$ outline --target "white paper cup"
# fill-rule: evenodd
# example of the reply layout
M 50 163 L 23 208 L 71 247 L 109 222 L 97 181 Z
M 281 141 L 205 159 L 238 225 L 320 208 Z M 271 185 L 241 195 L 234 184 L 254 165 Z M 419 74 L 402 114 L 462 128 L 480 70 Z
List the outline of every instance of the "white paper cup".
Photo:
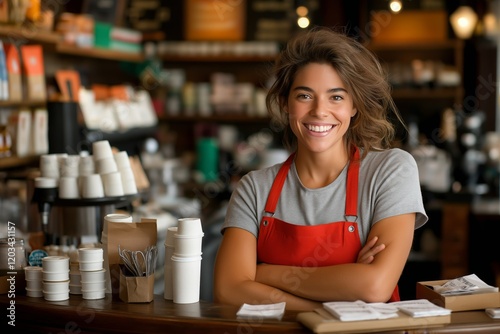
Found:
M 179 219 L 178 220 L 178 229 L 177 234 L 187 236 L 203 236 L 203 233 L 202 226 L 200 218 L 181 218 Z
M 68 155 L 68 156 L 61 159 L 60 170 L 60 176 L 73 177 L 78 177 L 79 175 L 79 164 L 80 156 L 78 155 Z
M 181 304 L 195 303 L 199 301 L 200 293 L 201 263 L 201 256 L 188 258 L 172 256 L 173 282 L 173 302 Z
M 65 271 L 67 272 L 49 272 L 43 271 L 42 274 L 42 280 L 48 282 L 56 282 L 69 280 L 69 270 Z
M 106 277 L 106 272 L 105 268 L 100 270 L 94 271 L 85 271 L 81 272 L 81 282 L 98 282 L 105 281 Z
M 193 257 L 200 256 L 202 251 L 202 236 L 197 237 L 193 237 L 176 234 L 174 240 L 174 253 L 176 256 L 187 257 Z
M 25 278 L 27 280 L 42 280 L 42 267 L 36 266 L 26 266 L 25 268 L 24 266 Z
M 125 151 L 122 151 L 115 153 L 114 156 L 115 161 L 119 171 L 120 170 L 127 168 L 131 168 L 129 157 L 127 152 Z
M 26 295 L 29 297 L 37 297 L 35 298 L 43 297 L 43 291 L 41 290 L 34 290 L 26 288 Z
M 81 288 L 81 284 L 75 285 L 70 284 L 69 287 L 69 293 L 72 294 L 77 295 L 81 295 L 82 293 Z
M 44 291 L 43 292 L 43 296 L 45 300 L 50 301 L 59 301 L 68 300 L 69 298 L 69 288 L 68 286 L 68 290 L 64 292 L 52 293 Z
M 165 241 L 165 246 L 169 246 L 174 247 L 175 245 L 175 233 L 176 235 L 178 231 L 178 227 L 176 226 L 171 226 L 173 227 L 168 227 L 167 230 Z
M 94 291 L 87 291 L 82 289 L 81 291 L 82 293 L 82 298 L 88 300 L 103 299 L 105 296 L 105 289 Z
M 65 199 L 71 199 L 80 198 L 79 193 L 78 178 L 76 177 L 72 177 L 64 176 L 59 179 L 59 197 Z
M 168 300 L 172 300 L 173 298 L 173 272 L 172 259 L 171 259 L 174 253 L 174 247 L 169 245 L 168 246 L 165 242 L 165 252 L 164 275 L 164 299 Z
M 113 155 L 111 147 L 109 141 L 105 140 L 101 140 L 103 141 L 99 141 L 93 142 L 92 147 L 92 154 L 94 158 L 95 161 L 107 158 L 113 158 Z
M 55 273 L 60 272 L 68 272 L 69 270 L 69 257 L 63 256 L 47 256 L 43 258 L 42 259 L 42 271 L 45 272 Z
M 42 283 L 42 279 L 40 278 L 41 279 L 31 280 L 26 279 L 26 289 L 34 290 L 38 290 L 42 291 L 43 286 Z
M 112 197 L 119 196 L 123 196 L 124 192 L 122 184 L 121 173 L 119 172 L 113 172 L 105 174 L 101 174 L 101 178 L 102 178 L 105 196 Z
M 80 261 L 79 264 L 80 271 L 81 273 L 85 271 L 98 271 L 103 269 L 103 261 L 101 260 L 102 261 L 98 261 L 84 262 Z
M 92 175 L 83 176 L 81 179 L 81 196 L 84 198 L 100 198 L 104 197 L 104 190 L 100 174 L 90 174 Z
M 96 247 L 94 248 L 79 248 L 78 251 L 79 263 L 86 262 L 90 262 L 103 261 L 103 249 L 101 248 Z
M 66 281 L 59 281 L 53 282 L 43 281 L 43 287 L 42 291 L 49 293 L 59 293 L 64 292 L 69 290 L 69 280 L 64 280 Z
M 135 194 L 138 192 L 135 180 L 135 177 L 133 172 L 131 168 L 124 168 L 120 170 L 120 171 L 123 189 L 125 195 L 130 195 Z
M 59 178 L 59 166 L 57 158 L 57 156 L 53 154 L 45 154 L 40 157 L 40 161 L 39 164 L 41 175 L 42 177 L 55 178 Z
M 98 160 L 95 160 L 96 172 L 101 175 L 104 174 L 116 172 L 118 171 L 118 166 L 117 168 L 116 162 L 113 157 L 109 157 L 107 158 L 102 159 Z
M 95 173 L 95 164 L 93 156 L 83 156 L 85 157 L 80 157 L 80 159 L 78 169 L 79 175 L 82 176 L 90 175 Z

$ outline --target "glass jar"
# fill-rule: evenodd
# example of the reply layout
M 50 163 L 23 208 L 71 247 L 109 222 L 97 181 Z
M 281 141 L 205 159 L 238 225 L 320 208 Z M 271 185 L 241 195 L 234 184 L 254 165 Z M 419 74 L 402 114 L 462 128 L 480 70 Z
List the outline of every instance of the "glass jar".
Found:
M 26 254 L 25 250 L 24 239 L 20 238 L 0 238 L 0 269 L 8 270 L 13 271 L 18 271 L 23 269 L 26 265 Z

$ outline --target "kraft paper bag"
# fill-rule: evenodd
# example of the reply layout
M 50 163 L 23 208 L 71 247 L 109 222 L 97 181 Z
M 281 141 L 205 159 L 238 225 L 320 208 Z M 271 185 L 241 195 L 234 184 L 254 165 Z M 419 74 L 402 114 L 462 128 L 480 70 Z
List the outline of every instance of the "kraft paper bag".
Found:
M 120 272 L 120 277 L 119 296 L 122 301 L 129 303 L 148 303 L 152 301 L 154 296 L 154 274 L 147 276 L 140 277 L 134 276 L 125 276 L 125 275 L 122 269 Z
M 108 267 L 106 269 L 109 273 L 109 278 L 110 282 L 106 282 L 113 295 L 119 296 L 120 288 L 120 274 L 121 276 L 120 264 L 123 264 L 118 252 L 118 248 L 134 251 L 142 251 L 148 247 L 157 244 L 157 226 L 156 219 L 148 219 L 142 218 L 141 222 L 125 223 L 107 222 L 103 228 L 107 235 L 107 243 L 102 245 L 107 249 L 104 250 L 106 254 Z

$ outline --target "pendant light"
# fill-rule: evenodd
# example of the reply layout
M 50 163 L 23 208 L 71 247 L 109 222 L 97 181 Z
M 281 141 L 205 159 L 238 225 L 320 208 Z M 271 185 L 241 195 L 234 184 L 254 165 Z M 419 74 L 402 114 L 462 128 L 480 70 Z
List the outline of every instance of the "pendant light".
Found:
M 467 39 L 471 37 L 476 25 L 478 19 L 477 15 L 471 7 L 467 6 L 459 6 L 456 11 L 451 14 L 450 18 L 450 22 L 456 36 L 461 39 Z

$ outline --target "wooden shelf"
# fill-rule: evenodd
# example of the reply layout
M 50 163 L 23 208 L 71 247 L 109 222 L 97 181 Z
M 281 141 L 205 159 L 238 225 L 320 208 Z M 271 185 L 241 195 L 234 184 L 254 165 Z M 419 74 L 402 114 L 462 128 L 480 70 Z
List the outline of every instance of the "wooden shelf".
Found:
M 224 122 L 245 123 L 243 122 L 257 123 L 270 122 L 270 117 L 254 116 L 250 116 L 242 114 L 221 114 L 223 115 L 201 116 L 162 116 L 158 118 L 162 122 Z
M 226 54 L 228 55 L 206 56 L 201 56 L 187 55 L 183 56 L 179 55 L 178 56 L 170 55 L 165 55 L 161 57 L 162 60 L 168 62 L 243 62 L 274 62 L 277 56 L 244 56 L 232 55 Z
M 121 61 L 140 62 L 144 60 L 144 57 L 142 53 L 131 53 L 105 49 L 95 48 L 82 48 L 72 45 L 65 43 L 58 43 L 56 46 L 56 52 L 63 54 L 67 54 L 101 59 L 105 59 L 117 61 Z
M 95 58 L 100 59 L 107 59 L 117 61 L 123 60 L 121 61 L 139 62 L 143 61 L 144 57 L 142 53 L 132 53 L 113 50 L 94 48 L 82 48 L 72 45 L 63 42 L 63 38 L 61 34 L 54 32 L 40 30 L 33 26 L 25 25 L 18 26 L 10 25 L 0 25 L 0 37 L 4 37 L 8 40 L 16 41 L 16 44 L 23 44 L 23 41 L 28 42 L 34 42 L 54 45 L 56 52 L 63 54 L 68 54 L 78 56 Z
M 46 100 L 30 101 L 24 101 L 26 100 L 20 101 L 4 101 L 0 100 L 0 108 L 8 108 L 13 107 L 11 108 L 24 107 L 30 107 L 45 106 L 47 101 Z
M 440 88 L 394 88 L 392 93 L 393 99 L 454 99 L 461 95 L 462 90 L 461 87 L 447 88 L 442 87 Z
M 0 158 L 0 169 L 6 169 L 16 167 L 25 166 L 34 164 L 39 160 L 39 156 L 30 156 L 22 157 L 13 156 L 9 157 L 4 157 Z
M 439 42 L 421 42 L 393 43 L 377 43 L 367 44 L 366 47 L 371 50 L 375 52 L 383 51 L 422 50 L 448 50 L 457 48 L 460 49 L 463 47 L 463 41 L 459 40 L 450 39 L 445 41 Z
M 0 36 L 6 37 L 10 39 L 14 40 L 18 43 L 24 41 L 22 40 L 33 42 L 45 43 L 54 44 L 58 43 L 62 40 L 62 36 L 59 34 L 54 32 L 42 30 L 34 26 L 24 25 L 19 26 L 9 25 L 0 25 Z

